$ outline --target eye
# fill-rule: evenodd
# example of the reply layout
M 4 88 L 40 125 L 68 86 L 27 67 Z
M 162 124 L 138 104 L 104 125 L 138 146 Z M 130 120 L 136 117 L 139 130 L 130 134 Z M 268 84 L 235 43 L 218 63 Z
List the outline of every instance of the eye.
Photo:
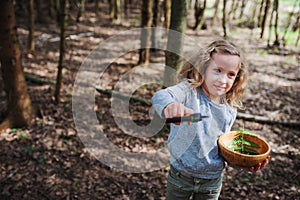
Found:
M 229 78 L 235 78 L 236 76 L 236 74 L 234 73 L 230 73 L 228 74 Z
M 220 73 L 222 71 L 218 68 L 214 69 L 215 72 Z

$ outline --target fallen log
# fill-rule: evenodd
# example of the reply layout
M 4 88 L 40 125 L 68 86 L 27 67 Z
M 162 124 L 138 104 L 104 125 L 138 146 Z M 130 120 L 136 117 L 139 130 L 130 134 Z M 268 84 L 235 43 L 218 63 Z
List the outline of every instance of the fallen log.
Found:
M 35 84 L 44 85 L 44 84 L 55 85 L 56 83 L 56 81 L 49 79 L 45 78 L 30 74 L 26 73 L 25 74 L 25 78 L 27 82 L 30 82 Z
M 293 127 L 300 127 L 300 122 L 298 121 L 294 122 L 288 121 L 283 121 L 273 120 L 267 117 L 254 115 L 250 114 L 242 113 L 238 112 L 237 117 L 237 119 L 242 119 L 247 121 L 251 121 L 259 123 L 270 124 L 275 125 L 281 125 Z
M 255 115 L 244 113 L 238 112 L 237 117 L 237 119 L 243 119 L 241 120 L 251 121 L 259 123 L 270 124 L 275 125 L 281 125 L 293 127 L 300 127 L 300 122 L 298 121 L 294 122 L 288 121 L 283 121 L 273 120 L 267 117 Z M 113 92 L 114 94 L 122 97 L 131 99 L 135 101 L 141 102 L 145 104 L 150 106 L 152 105 L 151 100 L 141 97 L 117 91 L 112 91 L 114 90 L 104 88 L 100 86 L 96 86 L 95 88 L 97 92 L 112 95 Z M 55 81 L 52 80 L 39 77 L 29 74 L 25 74 L 26 80 L 34 83 L 41 84 L 47 84 L 54 85 Z
M 238 112 L 237 117 L 237 119 L 243 119 L 241 120 L 251 121 L 259 123 L 275 125 L 282 125 L 297 128 L 295 127 L 300 127 L 300 122 L 296 121 L 297 122 L 285 121 L 280 121 L 271 119 L 267 117 L 249 114 Z M 110 90 L 112 89 L 107 89 L 100 86 L 96 86 L 95 89 L 100 93 L 110 94 L 111 95 L 113 93 L 122 96 L 126 98 L 129 98 L 135 101 L 138 101 L 146 104 L 150 106 L 152 105 L 151 100 L 141 97 L 134 95 L 132 95 L 125 93 L 114 91 Z

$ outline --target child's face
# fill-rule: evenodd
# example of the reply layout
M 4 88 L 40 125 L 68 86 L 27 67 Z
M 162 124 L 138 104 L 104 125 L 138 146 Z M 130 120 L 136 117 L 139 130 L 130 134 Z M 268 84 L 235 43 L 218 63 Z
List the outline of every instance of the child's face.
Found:
M 207 69 L 205 74 L 205 78 L 203 86 L 204 91 L 209 98 L 218 103 L 220 103 L 220 97 L 228 92 L 231 88 L 234 82 L 239 70 L 240 60 L 239 56 L 226 54 L 215 53 L 212 57 L 211 61 Z

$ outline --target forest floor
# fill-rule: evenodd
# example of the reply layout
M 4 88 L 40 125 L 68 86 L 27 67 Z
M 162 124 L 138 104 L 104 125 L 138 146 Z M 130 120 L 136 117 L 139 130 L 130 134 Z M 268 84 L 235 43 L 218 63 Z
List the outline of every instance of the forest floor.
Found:
M 60 103 L 55 105 L 53 98 L 59 53 L 59 29 L 54 23 L 49 23 L 45 26 L 45 22 L 36 24 L 36 53 L 26 53 L 26 44 L 28 32 L 24 28 L 19 27 L 19 36 L 23 53 L 23 63 L 28 82 L 28 89 L 33 102 L 40 109 L 40 116 L 36 118 L 30 127 L 19 129 L 10 129 L 0 135 L 0 199 L 136 199 L 164 199 L 166 188 L 166 182 L 168 167 L 164 167 L 151 172 L 139 173 L 127 173 L 107 166 L 91 155 L 81 138 L 75 125 L 72 110 L 72 92 L 76 75 L 85 59 L 94 48 L 107 39 L 124 31 L 134 28 L 135 19 L 127 19 L 132 23 L 110 24 L 106 14 L 98 17 L 90 13 L 81 23 L 69 23 L 67 31 L 67 44 Z M 300 86 L 299 55 L 293 49 L 267 49 L 265 41 L 258 39 L 258 33 L 256 29 L 252 30 L 245 28 L 232 28 L 230 39 L 244 50 L 249 65 L 250 77 L 247 93 L 244 101 L 245 110 L 240 112 L 269 118 L 274 123 L 266 123 L 237 119 L 232 129 L 243 127 L 260 135 L 268 141 L 271 147 L 271 159 L 269 165 L 257 173 L 250 173 L 227 166 L 224 171 L 223 188 L 219 199 L 300 199 L 300 179 L 299 175 L 300 163 L 300 132 L 299 127 L 300 111 Z M 121 149 L 131 152 L 150 152 L 166 146 L 166 142 L 168 135 L 166 128 L 163 132 L 149 138 L 138 138 L 124 133 L 114 120 L 111 105 L 111 93 L 99 92 L 96 96 L 96 109 L 99 122 L 109 141 Z M 136 67 L 138 59 L 138 53 L 134 51 L 118 58 L 107 67 L 101 78 L 99 85 L 107 89 L 112 89 L 122 76 Z M 151 106 L 138 100 L 131 100 L 130 105 L 131 118 L 138 124 L 144 125 L 150 122 L 148 114 Z M 222 30 L 215 28 L 195 32 L 189 29 L 186 34 L 202 45 L 221 37 Z M 146 87 L 139 87 L 134 94 L 148 100 L 162 86 L 157 84 Z M 4 92 L 0 92 L 0 121 L 4 118 L 4 113 L 6 105 Z M 159 51 L 153 53 L 151 63 L 163 63 L 163 53 Z M 133 75 L 120 84 L 130 87 L 133 80 L 139 80 L 141 76 Z M 42 81 L 33 79 L 30 75 L 44 79 Z M 291 122 L 295 124 L 287 125 L 279 122 Z M 0 91 L 3 91 L 3 85 L 0 79 Z M 113 47 L 108 47 L 108 51 L 113 51 Z

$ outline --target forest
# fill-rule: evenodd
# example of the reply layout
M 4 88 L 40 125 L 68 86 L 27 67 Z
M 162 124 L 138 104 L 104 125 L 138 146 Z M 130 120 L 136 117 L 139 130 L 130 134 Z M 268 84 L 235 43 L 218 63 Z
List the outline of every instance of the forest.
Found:
M 268 142 L 271 148 L 270 163 L 256 174 L 226 165 L 223 175 L 223 186 L 219 199 L 300 199 L 300 110 L 300 53 L 299 49 L 300 31 L 300 0 L 113 0 L 2 0 L 0 6 L 0 100 L 0 199 L 125 199 L 165 199 L 167 180 L 169 169 L 167 143 L 170 126 L 157 120 L 150 101 L 155 92 L 178 81 L 178 73 L 182 68 L 183 60 L 189 60 L 189 55 L 217 39 L 226 39 L 238 45 L 244 52 L 249 70 L 249 80 L 243 102 L 245 108 L 239 110 L 232 129 L 244 128 L 260 135 Z

